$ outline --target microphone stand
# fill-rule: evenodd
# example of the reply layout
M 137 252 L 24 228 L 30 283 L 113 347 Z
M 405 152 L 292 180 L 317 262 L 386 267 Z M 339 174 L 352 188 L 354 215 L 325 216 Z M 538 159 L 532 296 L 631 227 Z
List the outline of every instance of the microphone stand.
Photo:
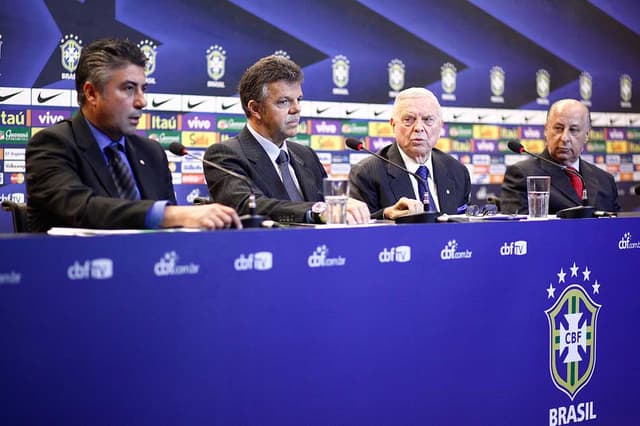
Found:
M 421 223 L 437 223 L 437 218 L 442 215 L 440 212 L 432 211 L 430 206 L 428 192 L 423 193 L 423 201 L 424 211 L 420 213 L 414 213 L 405 215 L 394 219 L 394 222 L 398 224 Z M 348 147 L 356 151 L 364 151 L 414 177 L 424 184 L 425 188 L 428 188 L 428 182 L 419 175 L 410 171 L 403 167 L 374 152 L 364 148 L 363 143 L 357 139 L 353 138 L 347 138 L 345 142 Z
M 248 184 L 250 192 L 249 200 L 248 201 L 249 213 L 239 217 L 242 224 L 243 228 L 260 228 L 264 222 L 269 219 L 265 216 L 257 214 L 256 196 L 250 181 L 244 176 L 203 158 L 200 158 L 188 152 L 184 146 L 178 142 L 173 142 L 169 147 L 170 152 L 179 156 L 186 156 L 190 158 L 196 159 L 224 173 L 237 178 Z
M 554 162 L 539 155 L 527 151 L 522 144 L 516 141 L 509 141 L 508 146 L 509 149 L 519 154 L 523 153 L 559 168 L 566 172 L 576 175 L 582 183 L 583 190 L 581 199 L 582 204 L 577 206 L 563 209 L 556 212 L 556 217 L 565 219 L 586 218 L 593 218 L 596 210 L 595 207 L 588 205 L 588 196 L 586 186 L 583 178 L 580 173 L 565 166 Z

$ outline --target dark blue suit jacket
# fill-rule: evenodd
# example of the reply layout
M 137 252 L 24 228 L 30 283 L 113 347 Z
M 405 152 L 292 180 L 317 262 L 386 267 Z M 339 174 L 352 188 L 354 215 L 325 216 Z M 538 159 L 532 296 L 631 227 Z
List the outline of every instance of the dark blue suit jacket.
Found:
M 350 173 L 351 190 L 351 196 L 366 202 L 374 218 L 382 218 L 383 210 L 397 202 L 402 197 L 415 199 L 415 193 L 408 174 L 401 170 L 371 155 L 353 166 Z M 438 199 L 441 213 L 456 214 L 458 208 L 466 205 L 469 201 L 471 186 L 468 170 L 458 161 L 449 155 L 434 148 L 431 153 L 434 179 L 438 194 Z M 380 150 L 379 154 L 394 163 L 406 167 L 396 142 Z
M 549 214 L 555 214 L 560 210 L 581 205 L 581 199 L 571 185 L 570 180 L 566 173 L 558 167 L 535 158 L 531 158 L 519 162 L 507 167 L 500 196 L 501 202 L 501 211 L 507 213 L 528 213 L 527 187 L 526 176 L 551 176 L 551 189 L 549 203 Z M 588 194 L 589 205 L 593 206 L 600 210 L 612 211 L 616 212 L 621 209 L 617 201 L 617 188 L 613 176 L 597 167 L 580 159 L 580 172 L 583 177 Z M 541 156 L 547 159 L 552 160 L 546 147 Z
M 290 201 L 283 183 L 266 152 L 245 126 L 240 134 L 221 143 L 210 145 L 205 154 L 205 159 L 227 168 L 248 178 L 256 195 L 257 213 L 269 216 L 275 221 L 284 222 L 305 222 L 307 212 L 316 201 L 323 201 L 322 182 L 326 172 L 313 149 L 293 142 L 287 142 L 291 163 L 302 191 L 305 202 L 296 202 Z M 240 215 L 249 213 L 248 201 L 251 191 L 247 183 L 205 164 L 205 175 L 212 200 L 235 208 Z
M 126 153 L 140 192 L 141 200 L 123 200 L 119 198 L 116 187 L 103 155 L 83 115 L 79 112 L 70 120 L 65 120 L 35 134 L 27 145 L 26 154 L 26 179 L 29 229 L 34 232 L 44 232 L 54 226 L 96 228 L 143 228 L 147 212 L 156 200 L 168 200 L 174 205 L 176 201 L 166 154 L 158 142 L 135 135 L 126 136 Z

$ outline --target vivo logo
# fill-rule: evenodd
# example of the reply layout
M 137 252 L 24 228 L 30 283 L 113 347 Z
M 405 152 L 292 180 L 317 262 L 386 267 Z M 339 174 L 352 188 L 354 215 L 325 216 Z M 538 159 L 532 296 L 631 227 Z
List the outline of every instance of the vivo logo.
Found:
M 48 111 L 44 114 L 38 114 L 37 117 L 38 121 L 40 125 L 52 125 L 56 123 L 65 119 L 65 116 L 61 115 L 56 115 L 52 114 Z
M 188 129 L 210 130 L 213 127 L 211 121 L 207 119 L 201 119 L 197 116 L 194 117 L 187 120 Z

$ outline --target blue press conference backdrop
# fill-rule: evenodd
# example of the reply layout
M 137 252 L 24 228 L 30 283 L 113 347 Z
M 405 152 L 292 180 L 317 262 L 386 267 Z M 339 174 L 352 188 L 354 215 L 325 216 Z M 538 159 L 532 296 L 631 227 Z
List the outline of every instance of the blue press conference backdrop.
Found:
M 389 102 L 389 63 L 395 58 L 402 63 L 405 87 L 418 86 L 428 87 L 440 96 L 444 92 L 441 69 L 447 63 L 455 68 L 455 100 L 442 102 L 449 106 L 527 108 L 547 108 L 537 104 L 536 73 L 542 69 L 548 72 L 550 101 L 565 97 L 580 97 L 580 75 L 588 72 L 590 83 L 583 82 L 588 99 L 596 111 L 640 111 L 640 104 L 631 102 L 637 95 L 637 84 L 626 87 L 631 91 L 626 106 L 621 105 L 621 77 L 625 75 L 633 82 L 640 78 L 639 29 L 640 4 L 632 0 L 554 1 L 549 0 L 511 1 L 476 0 L 387 2 L 382 0 L 348 1 L 331 0 L 290 2 L 282 0 L 266 2 L 251 0 L 222 1 L 27 0 L 3 2 L 0 8 L 2 47 L 0 66 L 0 86 L 73 88 L 72 81 L 61 79 L 61 40 L 75 40 L 81 45 L 104 36 L 126 37 L 137 42 L 144 42 L 155 57 L 153 92 L 229 96 L 234 94 L 241 72 L 259 57 L 282 50 L 304 67 L 306 75 L 305 94 L 308 99 L 377 103 Z M 225 71 L 215 88 L 208 85 L 206 54 L 216 45 L 225 59 Z M 494 66 L 502 69 L 493 82 L 505 82 L 501 102 L 491 101 L 490 71 Z M 332 67 L 337 62 L 349 73 L 341 94 L 335 94 Z

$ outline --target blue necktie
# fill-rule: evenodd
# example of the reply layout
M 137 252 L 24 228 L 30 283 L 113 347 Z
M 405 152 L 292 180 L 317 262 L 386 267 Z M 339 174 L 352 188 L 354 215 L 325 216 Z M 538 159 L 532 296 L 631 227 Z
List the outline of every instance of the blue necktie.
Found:
M 425 192 L 428 194 L 429 204 L 429 211 L 436 211 L 436 206 L 433 198 L 428 186 L 429 185 L 425 186 L 424 182 L 428 182 L 429 172 L 426 166 L 422 165 L 418 167 L 416 173 L 425 181 L 418 180 L 418 191 L 420 195 L 419 197 L 419 201 L 423 201 L 423 199 Z
M 120 198 L 130 200 L 138 199 L 138 194 L 134 179 L 128 166 L 121 157 L 119 153 L 123 149 L 122 145 L 117 142 L 114 142 L 104 149 L 109 161 L 109 166 Z
M 289 169 L 289 157 L 287 151 L 281 150 L 279 155 L 276 161 L 280 170 L 283 183 L 291 201 L 304 201 L 303 197 L 298 190 L 294 182 Z

